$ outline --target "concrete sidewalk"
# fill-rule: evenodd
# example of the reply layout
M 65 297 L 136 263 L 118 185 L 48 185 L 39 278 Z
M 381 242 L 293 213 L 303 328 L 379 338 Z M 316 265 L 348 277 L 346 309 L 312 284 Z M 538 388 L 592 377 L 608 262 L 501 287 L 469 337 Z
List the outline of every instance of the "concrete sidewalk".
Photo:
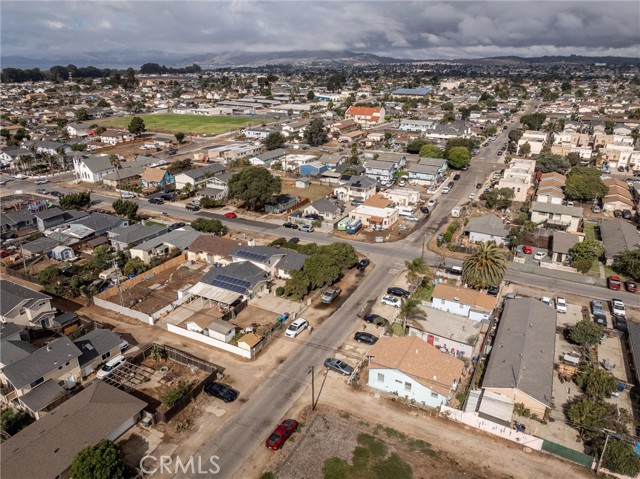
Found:
M 508 271 L 528 273 L 562 280 L 571 281 L 577 283 L 600 286 L 606 286 L 605 282 L 602 278 L 598 279 L 585 275 L 552 269 L 542 268 L 536 265 L 524 264 L 509 262 L 507 268 Z

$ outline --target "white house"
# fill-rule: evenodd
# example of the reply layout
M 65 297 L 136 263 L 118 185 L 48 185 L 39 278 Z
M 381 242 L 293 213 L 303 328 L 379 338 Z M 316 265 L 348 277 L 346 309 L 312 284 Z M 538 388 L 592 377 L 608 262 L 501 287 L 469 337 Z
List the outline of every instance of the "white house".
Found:
M 417 337 L 384 336 L 377 341 L 367 354 L 370 359 L 368 370 L 368 384 L 371 388 L 399 396 L 426 406 L 436 408 L 449 400 L 457 388 L 460 379 L 464 369 L 464 362 L 450 355 L 443 353 L 438 349 Z
M 553 227 L 562 229 L 569 232 L 577 232 L 580 221 L 583 216 L 583 209 L 581 208 L 549 203 L 542 203 L 537 201 L 532 203 L 531 210 L 531 221 L 537 224 L 546 224 Z
M 502 179 L 498 182 L 497 189 L 508 188 L 514 192 L 514 201 L 521 202 L 526 202 L 529 189 L 532 185 L 536 164 L 535 160 L 516 158 L 511 161 L 508 167 L 505 171 Z
M 487 215 L 470 218 L 467 224 L 464 228 L 464 234 L 468 236 L 470 243 L 481 242 L 488 242 L 492 241 L 499 245 L 503 245 L 509 242 L 510 227 L 501 219 L 494 214 Z
M 484 292 L 468 288 L 462 288 L 440 283 L 435 285 L 432 296 L 432 307 L 439 310 L 466 317 L 478 321 L 489 320 L 491 314 L 497 304 L 497 298 L 489 295 Z
M 388 190 L 382 192 L 383 196 L 391 201 L 398 206 L 407 206 L 417 204 L 420 200 L 420 192 L 416 190 L 405 188 L 396 188 Z

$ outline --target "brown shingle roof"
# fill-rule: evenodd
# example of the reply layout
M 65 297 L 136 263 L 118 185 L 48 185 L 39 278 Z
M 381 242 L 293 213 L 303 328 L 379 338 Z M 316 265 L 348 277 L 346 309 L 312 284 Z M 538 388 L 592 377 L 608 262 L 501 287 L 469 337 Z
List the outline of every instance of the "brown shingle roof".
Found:
M 414 336 L 409 337 L 385 336 L 379 339 L 369 352 L 371 357 L 370 368 L 396 369 L 410 376 L 425 386 L 445 396 L 449 395 L 453 382 L 461 377 L 464 366 L 464 362 L 439 350 L 418 337 Z
M 207 234 L 203 234 L 189 245 L 189 250 L 193 252 L 203 252 L 223 256 L 231 256 L 231 253 L 238 247 L 238 242 L 230 239 Z
M 497 301 L 496 297 L 490 296 L 483 292 L 468 288 L 461 288 L 452 286 L 445 284 L 437 284 L 434 288 L 432 296 L 434 298 L 440 298 L 451 301 L 456 301 L 462 304 L 468 305 L 486 310 L 492 310 L 496 307 Z
M 142 180 L 148 182 L 153 182 L 157 183 L 162 181 L 166 173 L 166 170 L 158 168 L 154 168 L 146 167 L 141 177 Z

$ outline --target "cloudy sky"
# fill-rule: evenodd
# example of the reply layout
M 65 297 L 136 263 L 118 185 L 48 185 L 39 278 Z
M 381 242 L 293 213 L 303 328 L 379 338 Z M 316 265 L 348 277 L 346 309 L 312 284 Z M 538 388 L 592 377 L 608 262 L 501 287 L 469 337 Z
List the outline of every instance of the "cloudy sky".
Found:
M 638 1 L 505 1 L 447 2 L 425 1 L 272 1 L 237 0 L 232 1 L 190 0 L 156 1 L 135 0 L 83 1 L 22 1 L 1 0 L 1 56 L 19 56 L 41 58 L 77 57 L 79 66 L 83 54 L 90 52 L 158 51 L 167 54 L 189 55 L 230 51 L 265 52 L 300 50 L 348 50 L 407 58 L 472 58 L 501 55 L 537 56 L 570 54 L 640 56 L 640 7 Z

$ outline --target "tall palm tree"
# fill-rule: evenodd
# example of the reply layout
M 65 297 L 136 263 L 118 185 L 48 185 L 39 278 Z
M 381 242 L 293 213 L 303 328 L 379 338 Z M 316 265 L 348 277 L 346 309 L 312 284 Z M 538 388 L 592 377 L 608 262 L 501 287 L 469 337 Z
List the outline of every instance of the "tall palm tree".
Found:
M 426 317 L 427 313 L 421 308 L 421 301 L 415 298 L 408 297 L 410 298 L 402 298 L 398 316 L 402 320 L 403 328 L 403 334 L 406 329 L 407 320 L 419 315 Z
M 481 242 L 474 253 L 465 259 L 462 268 L 462 273 L 463 281 L 471 285 L 481 287 L 496 286 L 500 284 L 506 271 L 507 263 L 504 253 L 493 243 Z
M 411 260 L 405 260 L 405 266 L 407 269 L 407 273 L 406 277 L 409 284 L 413 285 L 417 285 L 423 280 L 431 281 L 434 277 L 433 272 L 431 268 L 428 264 L 423 258 L 418 257 Z
M 120 178 L 119 174 L 120 164 L 121 162 L 119 156 L 116 154 L 112 154 L 109 156 L 109 160 L 110 164 L 116 168 L 117 182 L 117 188 L 118 188 L 120 192 L 120 196 L 121 200 L 123 198 L 123 194 L 122 189 L 120 183 Z

